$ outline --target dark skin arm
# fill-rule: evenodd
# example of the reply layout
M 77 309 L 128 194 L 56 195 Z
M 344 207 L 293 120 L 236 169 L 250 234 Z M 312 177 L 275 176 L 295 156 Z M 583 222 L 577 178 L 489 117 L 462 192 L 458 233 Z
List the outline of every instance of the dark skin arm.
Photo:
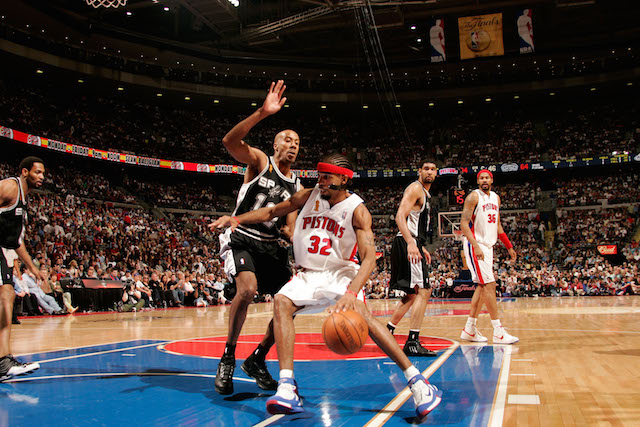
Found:
M 476 192 L 471 192 L 466 198 L 464 203 L 463 210 L 461 217 L 461 229 L 464 235 L 473 247 L 476 256 L 478 260 L 483 260 L 484 254 L 480 248 L 478 243 L 473 234 L 469 226 L 472 217 L 479 200 L 478 196 Z
M 364 204 L 360 204 L 354 211 L 352 223 L 356 233 L 357 244 L 361 262 L 361 267 L 349 286 L 347 291 L 351 291 L 343 295 L 334 306 L 328 309 L 329 312 L 338 312 L 348 310 L 355 310 L 356 295 L 365 285 L 376 265 L 376 251 L 375 240 L 372 228 L 372 218 L 370 213 Z
M 223 216 L 207 226 L 213 231 L 215 228 L 231 227 L 232 232 L 240 224 L 254 224 L 269 221 L 275 217 L 279 217 L 301 209 L 308 199 L 313 189 L 304 189 L 297 192 L 287 200 L 270 207 L 265 207 L 245 213 L 237 217 Z
M 281 79 L 276 83 L 272 82 L 271 86 L 262 106 L 251 115 L 232 128 L 223 138 L 223 143 L 225 147 L 234 159 L 248 166 L 244 182 L 248 182 L 254 178 L 258 173 L 266 167 L 268 160 L 267 155 L 262 151 L 247 144 L 243 139 L 256 124 L 267 117 L 276 113 L 280 110 L 286 101 L 286 97 L 282 97 L 283 93 L 286 87 Z

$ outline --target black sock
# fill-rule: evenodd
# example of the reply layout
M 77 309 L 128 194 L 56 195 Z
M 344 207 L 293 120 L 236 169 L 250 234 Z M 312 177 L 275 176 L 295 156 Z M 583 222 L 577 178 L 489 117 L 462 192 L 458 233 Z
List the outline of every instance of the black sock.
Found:
M 230 356 L 235 358 L 235 345 L 230 345 L 232 344 L 227 343 L 225 347 L 225 348 L 223 356 Z
M 390 322 L 386 325 L 388 329 L 392 334 L 393 334 L 396 328 L 396 326 L 393 326 Z
M 265 347 L 261 344 L 259 344 L 253 353 L 259 360 L 265 360 L 267 354 L 269 350 L 269 349 Z
M 410 331 L 408 339 L 410 341 L 419 341 L 419 331 L 411 330 Z

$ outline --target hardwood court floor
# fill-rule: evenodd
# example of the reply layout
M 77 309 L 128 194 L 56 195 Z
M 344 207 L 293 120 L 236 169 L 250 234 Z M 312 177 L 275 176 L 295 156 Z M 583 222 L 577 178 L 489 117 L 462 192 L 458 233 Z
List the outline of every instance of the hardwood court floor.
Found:
M 521 338 L 519 342 L 505 350 L 490 423 L 507 426 L 640 425 L 640 388 L 637 381 L 640 376 L 640 298 L 633 296 L 618 297 L 593 297 L 521 299 L 499 303 L 502 322 L 509 332 Z M 157 310 L 135 313 L 115 313 L 36 318 L 24 318 L 21 325 L 14 325 L 12 331 L 12 350 L 15 355 L 63 350 L 108 343 L 136 340 L 153 340 L 172 341 L 225 335 L 229 306 L 217 307 Z M 440 337 L 460 342 L 465 350 L 468 344 L 458 338 L 466 318 L 467 301 L 435 301 L 430 302 L 422 327 L 422 336 Z M 254 304 L 250 308 L 242 335 L 261 335 L 271 316 L 272 305 L 268 304 Z M 296 333 L 319 333 L 324 315 L 307 315 L 296 318 Z M 397 301 L 390 300 L 371 300 L 367 302 L 380 321 L 386 323 Z M 485 313 L 478 321 L 480 330 L 491 340 L 490 320 Z M 404 318 L 397 330 L 398 334 L 408 334 L 408 318 Z M 504 412 L 495 416 L 502 405 Z

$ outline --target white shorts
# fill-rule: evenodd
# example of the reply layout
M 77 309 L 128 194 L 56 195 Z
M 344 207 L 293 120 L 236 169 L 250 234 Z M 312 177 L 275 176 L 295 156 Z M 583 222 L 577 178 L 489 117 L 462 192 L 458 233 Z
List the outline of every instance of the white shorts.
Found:
M 471 244 L 468 240 L 464 239 L 463 244 L 463 248 L 466 261 L 472 276 L 473 283 L 485 284 L 495 282 L 493 271 L 493 248 L 479 243 L 479 245 L 484 255 L 484 260 L 478 260 Z
M 286 283 L 278 293 L 288 298 L 297 306 L 303 308 L 295 314 L 308 313 L 317 313 L 336 303 L 345 293 L 352 280 L 356 276 L 358 269 L 350 266 L 336 271 L 301 271 L 294 275 L 288 283 Z M 360 289 L 357 298 L 364 302 L 364 292 Z

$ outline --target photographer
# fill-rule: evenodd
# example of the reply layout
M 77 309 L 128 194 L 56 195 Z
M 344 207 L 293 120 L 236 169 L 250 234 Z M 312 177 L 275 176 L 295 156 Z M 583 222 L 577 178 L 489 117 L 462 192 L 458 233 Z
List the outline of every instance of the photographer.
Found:
M 127 282 L 123 293 L 122 300 L 123 303 L 122 308 L 122 312 L 139 311 L 144 306 L 145 302 L 140 291 L 136 289 L 136 284 L 133 282 Z

